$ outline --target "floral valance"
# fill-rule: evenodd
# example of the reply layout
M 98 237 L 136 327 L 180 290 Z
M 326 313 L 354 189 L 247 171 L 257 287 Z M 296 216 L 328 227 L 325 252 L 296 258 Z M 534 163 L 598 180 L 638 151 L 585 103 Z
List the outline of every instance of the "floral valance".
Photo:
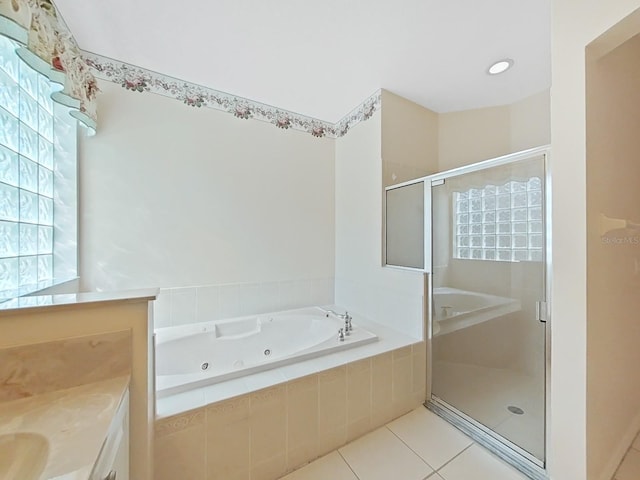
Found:
M 62 85 L 62 90 L 51 95 L 53 100 L 72 108 L 71 114 L 93 130 L 96 126 L 96 95 L 98 91 L 95 78 L 87 66 L 75 41 L 50 0 L 0 0 L 0 33 L 26 46 L 17 50 L 18 56 L 36 70 L 46 76 L 52 81 Z

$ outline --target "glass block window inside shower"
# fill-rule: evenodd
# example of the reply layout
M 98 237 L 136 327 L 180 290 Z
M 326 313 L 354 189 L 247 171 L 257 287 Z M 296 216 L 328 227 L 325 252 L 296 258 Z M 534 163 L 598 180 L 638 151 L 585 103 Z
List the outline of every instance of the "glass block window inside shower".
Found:
M 542 180 L 537 177 L 532 177 L 527 180 L 519 181 L 510 181 L 500 185 L 486 185 L 480 188 L 474 188 L 461 192 L 454 192 L 453 198 L 455 213 L 454 258 L 499 261 L 543 261 L 544 234 L 543 229 L 543 203 Z
M 69 115 L 67 108 L 51 101 L 51 93 L 61 88 L 23 62 L 14 52 L 20 45 L 0 35 L 0 302 L 47 287 L 55 283 L 77 277 L 77 233 L 76 120 Z

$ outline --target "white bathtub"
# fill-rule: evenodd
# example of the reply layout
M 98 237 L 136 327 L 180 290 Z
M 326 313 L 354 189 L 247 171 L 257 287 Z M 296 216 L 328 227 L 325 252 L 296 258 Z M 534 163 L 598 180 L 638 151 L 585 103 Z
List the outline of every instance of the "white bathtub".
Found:
M 338 330 L 344 327 L 344 321 L 332 315 L 327 316 L 326 311 L 317 306 L 302 309 L 244 317 L 235 319 L 206 322 L 176 327 L 160 328 L 156 330 L 156 388 L 158 397 L 162 397 L 304 360 L 376 341 L 378 336 L 352 323 L 353 329 L 343 342 L 338 339 Z
M 521 305 L 519 300 L 510 298 L 446 287 L 436 287 L 433 291 L 433 336 L 445 334 L 499 317 L 520 310 Z

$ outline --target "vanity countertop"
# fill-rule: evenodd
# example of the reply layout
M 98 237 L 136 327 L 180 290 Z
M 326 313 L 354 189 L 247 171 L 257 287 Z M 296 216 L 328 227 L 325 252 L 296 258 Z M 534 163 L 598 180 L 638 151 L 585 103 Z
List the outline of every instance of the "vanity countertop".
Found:
M 71 306 L 110 302 L 143 302 L 155 300 L 160 289 L 154 288 L 144 289 L 108 292 L 89 292 L 69 294 L 41 295 L 34 295 L 18 297 L 5 301 L 0 302 L 0 319 L 5 316 L 9 316 L 19 312 L 25 311 L 30 313 L 36 310 L 59 308 L 67 308 Z
M 48 441 L 48 453 L 46 463 L 39 480 L 87 480 L 98 457 L 112 421 L 125 394 L 129 385 L 129 375 L 115 378 L 6 402 L 0 403 L 0 435 L 39 434 Z

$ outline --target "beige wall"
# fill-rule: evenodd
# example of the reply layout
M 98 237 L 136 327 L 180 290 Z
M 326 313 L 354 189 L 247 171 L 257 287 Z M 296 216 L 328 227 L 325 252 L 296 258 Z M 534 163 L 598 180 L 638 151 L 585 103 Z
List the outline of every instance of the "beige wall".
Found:
M 600 214 L 640 223 L 640 135 L 640 117 L 637 112 L 640 102 L 640 13 L 636 36 L 604 56 L 593 54 L 588 48 L 587 67 L 587 340 L 587 453 L 589 478 L 608 480 L 640 428 L 640 350 L 640 325 L 639 320 L 640 304 L 640 230 L 607 227 L 602 224 Z
M 550 91 L 545 90 L 508 105 L 445 113 L 437 113 L 420 106 L 388 91 L 382 89 L 382 139 L 383 179 L 384 187 L 412 179 L 535 147 L 550 144 Z
M 585 46 L 640 6 L 640 0 L 613 0 L 586 2 L 579 0 L 552 0 L 552 81 L 551 104 L 552 172 L 553 220 L 552 257 L 553 284 L 552 289 L 552 321 L 553 341 L 551 347 L 551 427 L 549 437 L 549 468 L 552 480 L 587 479 L 586 420 L 586 350 L 587 344 L 586 297 L 586 214 L 585 57 Z M 617 408 L 613 405 L 608 415 L 617 415 Z
M 81 273 L 84 289 L 123 289 L 150 286 L 168 287 L 228 283 L 296 280 L 334 277 L 334 139 L 317 139 L 306 132 L 280 130 L 265 122 L 240 120 L 227 113 L 205 108 L 192 108 L 158 95 L 132 93 L 115 84 L 100 82 L 101 128 L 96 136 L 82 139 L 80 147 L 81 175 Z
M 550 94 L 548 89 L 544 91 L 530 96 L 509 106 L 510 128 L 510 150 L 514 152 L 549 144 L 551 140 L 550 135 Z
M 549 91 L 544 91 L 509 105 L 438 114 L 438 161 L 439 171 L 443 171 L 534 147 L 550 144 L 550 102 Z
M 386 90 L 382 90 L 381 100 L 382 108 L 381 144 L 383 168 L 383 186 L 387 186 L 434 173 L 438 170 L 438 114 Z
M 444 113 L 439 115 L 439 171 L 445 171 L 457 167 L 496 157 L 509 152 L 510 128 L 509 110 L 508 106 L 499 106 L 465 111 Z

